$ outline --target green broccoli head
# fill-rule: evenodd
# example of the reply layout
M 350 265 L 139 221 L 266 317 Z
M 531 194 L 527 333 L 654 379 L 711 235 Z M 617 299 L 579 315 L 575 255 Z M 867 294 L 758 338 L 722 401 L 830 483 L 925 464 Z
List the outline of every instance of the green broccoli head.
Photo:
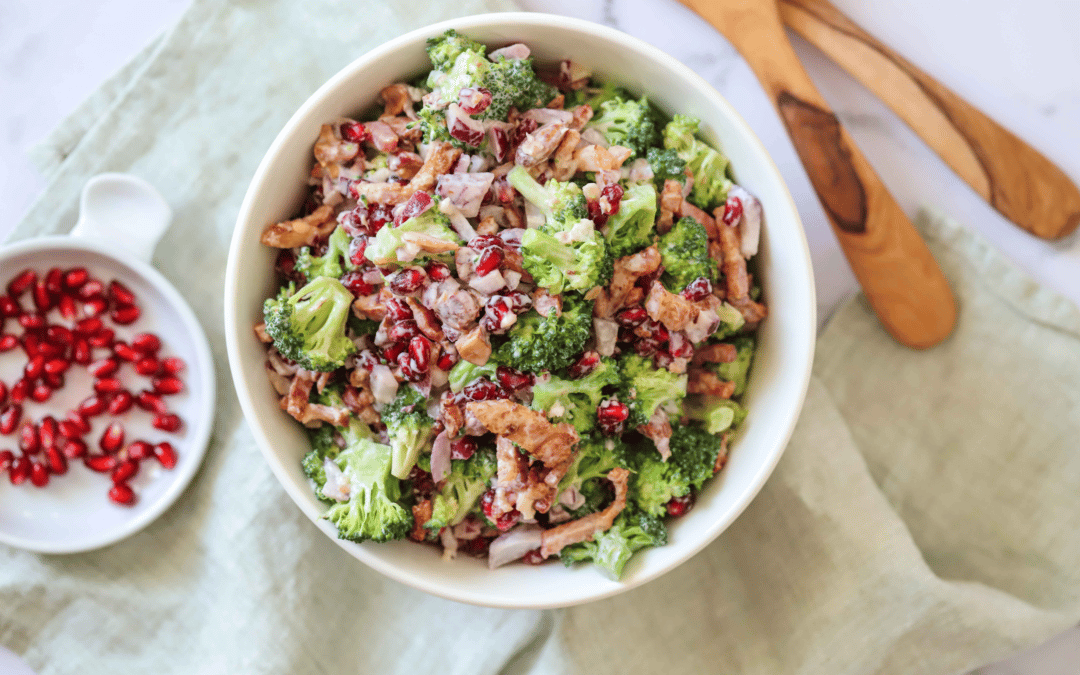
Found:
M 649 148 L 657 144 L 661 139 L 655 127 L 654 119 L 647 97 L 638 100 L 618 98 L 613 98 L 603 102 L 600 106 L 600 114 L 592 119 L 589 126 L 600 131 L 611 145 L 618 145 L 629 148 L 634 156 L 645 157 Z
M 444 110 L 425 106 L 417 114 L 417 121 L 412 124 L 419 124 L 423 132 L 423 143 L 428 144 L 438 141 L 448 143 L 460 149 L 465 149 L 465 143 L 451 136 L 446 123 L 446 115 Z
M 352 264 L 349 254 L 351 238 L 343 227 L 338 226 L 329 238 L 326 252 L 321 256 L 314 256 L 309 247 L 303 247 L 297 256 L 295 264 L 295 270 L 303 275 L 309 280 L 322 276 L 338 279 L 346 272 L 357 269 L 356 265 Z
M 674 424 L 670 443 L 671 455 L 668 461 L 672 468 L 673 474 L 678 477 L 696 490 L 700 489 L 706 480 L 713 476 L 718 455 L 721 449 L 722 439 L 718 436 L 710 433 L 705 429 L 696 426 Z
M 337 526 L 340 538 L 355 541 L 388 541 L 404 538 L 411 529 L 413 521 L 410 512 L 398 503 L 401 498 L 400 481 L 391 475 L 392 450 L 389 446 L 379 444 L 368 438 L 360 438 L 349 444 L 332 460 L 341 471 L 347 484 L 348 501 L 334 502 L 322 517 Z
M 492 104 L 477 118 L 505 120 L 512 106 L 521 111 L 544 106 L 559 94 L 556 89 L 538 78 L 531 58 L 519 60 L 498 59 L 489 67 L 483 77 L 483 86 L 492 92 Z
M 727 430 L 737 428 L 747 414 L 747 410 L 734 400 L 698 395 L 691 395 L 684 400 L 684 413 L 692 420 L 700 422 L 709 434 L 720 434 Z
M 594 111 L 599 110 L 604 103 L 617 99 L 628 100 L 632 98 L 629 92 L 623 88 L 611 82 L 605 82 L 596 87 L 592 83 L 583 89 L 568 94 L 567 106 L 586 104 L 590 106 Z
M 444 527 L 458 525 L 474 507 L 479 499 L 488 488 L 490 482 L 496 471 L 496 459 L 494 451 L 489 448 L 478 449 L 468 460 L 452 460 L 450 475 L 442 482 L 438 492 L 433 499 L 433 516 L 424 526 L 436 532 Z
M 520 316 L 508 334 L 508 340 L 500 346 L 494 355 L 496 361 L 525 372 L 557 371 L 570 365 L 583 349 L 592 332 L 592 302 L 576 296 L 564 296 L 562 312 L 558 317 L 553 314 L 543 318 L 534 310 Z
M 399 226 L 388 224 L 380 229 L 374 238 L 370 239 L 364 257 L 378 265 L 401 264 L 404 256 L 398 256 L 398 249 L 406 247 L 406 243 L 402 238 L 403 234 L 410 232 L 420 233 L 456 244 L 462 243 L 460 237 L 449 226 L 449 218 L 439 210 L 437 204 L 415 217 L 410 218 Z M 432 255 L 422 250 L 415 257 L 429 257 Z
M 479 366 L 461 358 L 451 369 L 448 375 L 448 383 L 452 392 L 456 394 L 469 384 L 481 378 L 485 378 L 491 381 L 496 381 L 496 372 L 499 365 L 496 359 L 490 359 L 484 365 Z
M 648 547 L 662 546 L 667 543 L 667 531 L 664 522 L 658 517 L 638 511 L 627 509 L 622 512 L 608 530 L 594 534 L 592 541 L 582 542 L 568 546 L 561 551 L 560 556 L 567 568 L 578 562 L 592 561 L 607 572 L 615 580 L 619 579 L 627 562 L 635 552 Z
M 630 255 L 650 245 L 653 241 L 657 204 L 657 194 L 653 185 L 647 183 L 626 188 L 617 210 L 608 220 L 604 228 L 606 240 L 612 258 L 618 258 Z
M 446 72 L 454 63 L 463 52 L 471 52 L 484 55 L 486 51 L 485 45 L 461 35 L 455 29 L 449 29 L 441 36 L 427 39 L 427 52 L 434 70 Z
M 711 366 L 718 377 L 724 380 L 736 382 L 733 396 L 740 396 L 745 392 L 748 374 L 751 364 L 755 347 L 755 338 L 751 335 L 741 335 L 729 341 L 737 348 L 736 358 L 733 362 L 715 364 Z
M 596 426 L 596 408 L 604 397 L 603 388 L 618 385 L 621 381 L 618 369 L 613 359 L 603 358 L 594 370 L 581 379 L 567 379 L 554 375 L 547 379 L 538 379 L 533 388 L 532 409 L 546 412 L 549 417 L 562 421 L 569 421 L 580 434 L 585 434 Z M 561 410 L 561 414 L 553 414 Z
M 356 351 L 356 346 L 345 334 L 348 319 L 351 313 L 352 295 L 338 280 L 328 277 L 317 277 L 295 292 L 293 283 L 283 287 L 276 298 L 267 299 L 264 304 L 264 315 L 267 331 L 281 355 L 308 370 L 329 371 L 343 366 L 347 357 Z
M 725 302 L 715 309 L 721 322 L 716 332 L 711 336 L 710 340 L 724 340 L 739 333 L 745 324 L 745 318 L 739 310 L 729 303 Z
M 666 369 L 657 369 L 652 359 L 633 354 L 629 354 L 620 358 L 619 367 L 622 382 L 619 400 L 627 404 L 630 410 L 629 427 L 646 424 L 658 408 L 662 407 L 669 412 L 676 412 L 687 391 L 687 375 L 673 373 Z
M 580 186 L 572 182 L 563 182 L 552 180 L 543 185 L 536 181 L 523 166 L 517 165 L 507 175 L 508 182 L 521 194 L 524 199 L 535 206 L 544 214 L 546 219 L 545 225 L 551 232 L 560 232 L 569 230 L 581 220 L 588 218 L 587 203 Z
M 651 169 L 657 190 L 662 191 L 665 181 L 672 180 L 685 184 L 686 178 L 685 171 L 686 161 L 682 159 L 674 149 L 662 149 L 653 147 L 647 151 L 647 159 Z
M 681 292 L 689 283 L 702 276 L 714 283 L 717 278 L 717 264 L 709 254 L 707 233 L 703 225 L 689 217 L 684 217 L 675 223 L 671 230 L 660 237 L 659 249 L 664 270 L 661 280 L 671 292 Z
M 307 430 L 312 449 L 303 458 L 301 464 L 304 473 L 314 483 L 316 498 L 331 504 L 332 500 L 322 493 L 326 482 L 326 473 L 325 462 L 336 458 L 342 448 L 365 438 L 371 438 L 373 434 L 368 426 L 360 419 L 350 415 L 348 425 L 337 429 L 328 423 Z M 318 395 L 320 403 L 335 404 L 335 399 L 340 402 L 340 395 L 328 388 L 322 394 Z
M 414 388 L 410 386 L 401 386 L 398 391 L 396 398 L 384 407 L 381 415 L 392 450 L 392 475 L 400 479 L 406 479 L 418 458 L 422 449 L 427 447 L 432 440 L 434 421 L 426 412 L 427 399 Z
M 634 454 L 630 484 L 630 497 L 640 510 L 661 518 L 666 512 L 666 504 L 674 498 L 686 496 L 693 490 L 700 489 L 706 480 L 712 476 L 722 444 L 722 439 L 697 426 L 673 424 L 673 430 L 670 442 L 671 455 L 665 463 L 656 452 L 643 452 Z
M 600 433 L 585 436 L 579 441 L 573 463 L 559 484 L 559 492 L 571 487 L 576 487 L 580 490 L 584 484 L 594 480 L 606 478 L 608 472 L 617 467 L 629 468 L 630 464 L 628 447 L 622 439 L 607 436 Z
M 726 201 L 727 191 L 732 185 L 727 176 L 728 160 L 724 155 L 696 138 L 700 122 L 695 118 L 683 115 L 676 114 L 663 131 L 664 147 L 676 151 L 679 157 L 685 160 L 691 171 L 694 180 L 689 199 L 695 206 L 710 211 Z

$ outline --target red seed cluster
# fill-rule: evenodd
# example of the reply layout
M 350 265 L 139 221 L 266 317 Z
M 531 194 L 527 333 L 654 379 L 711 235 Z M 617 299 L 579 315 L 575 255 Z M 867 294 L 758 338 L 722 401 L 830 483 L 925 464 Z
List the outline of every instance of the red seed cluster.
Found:
M 36 487 L 45 487 L 52 477 L 66 474 L 71 460 L 81 460 L 89 470 L 110 475 L 109 500 L 128 507 L 138 500 L 129 483 L 139 472 L 141 462 L 152 458 L 167 470 L 176 467 L 178 453 L 168 441 L 154 445 L 144 440 L 128 440 L 122 421 L 112 420 L 94 443 L 85 439 L 91 430 L 90 419 L 101 415 L 122 416 L 137 407 L 151 414 L 153 428 L 173 434 L 183 426 L 180 417 L 170 412 L 165 397 L 180 393 L 185 388 L 179 376 L 186 366 L 180 358 L 161 356 L 162 340 L 152 333 L 137 334 L 128 342 L 117 340 L 115 331 L 104 322 L 128 327 L 142 316 L 135 294 L 122 283 L 114 279 L 106 285 L 81 267 L 63 271 L 55 267 L 39 278 L 37 271 L 26 268 L 9 281 L 0 299 L 0 354 L 21 347 L 27 358 L 20 378 L 10 386 L 0 381 L 0 435 L 15 435 L 18 451 L 0 450 L 0 475 L 6 472 L 13 486 L 28 481 Z M 58 416 L 46 415 L 36 422 L 23 416 L 26 399 L 45 404 L 65 383 L 65 374 L 74 366 L 83 366 L 93 378 L 93 391 L 73 410 Z M 148 387 L 136 393 L 128 390 L 117 375 L 126 363 L 134 373 L 148 379 Z M 9 332 L 17 324 L 21 333 Z M 59 314 L 57 323 L 49 316 Z

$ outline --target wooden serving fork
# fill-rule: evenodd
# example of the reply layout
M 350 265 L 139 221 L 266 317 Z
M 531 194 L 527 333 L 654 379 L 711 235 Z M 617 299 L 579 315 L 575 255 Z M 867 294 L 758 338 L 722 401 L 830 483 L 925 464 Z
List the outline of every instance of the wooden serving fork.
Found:
M 929 348 L 947 337 L 955 324 L 957 307 L 947 281 L 921 237 L 819 93 L 790 44 L 781 21 L 777 0 L 680 0 L 723 33 L 748 62 L 777 109 L 855 275 L 885 329 L 899 342 L 913 348 Z

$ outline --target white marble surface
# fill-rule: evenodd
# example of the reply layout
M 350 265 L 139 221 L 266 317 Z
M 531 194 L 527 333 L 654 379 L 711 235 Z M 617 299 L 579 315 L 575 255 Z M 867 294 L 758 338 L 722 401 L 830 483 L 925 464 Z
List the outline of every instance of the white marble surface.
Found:
M 833 0 L 853 19 L 1042 150 L 1080 183 L 1080 3 L 1076 0 L 1025 0 Z M 1 0 L 0 5 L 0 89 L 4 101 L 0 121 L 0 240 L 45 187 L 25 154 L 108 76 L 181 15 L 189 0 Z M 878 101 L 810 47 L 796 40 L 796 48 L 813 77 L 900 203 L 911 213 L 922 205 L 933 205 L 979 231 L 1030 273 L 1080 303 L 1080 236 L 1049 245 L 1018 230 L 990 209 Z M 800 207 L 814 256 L 821 319 L 856 286 L 783 129 L 749 70 L 725 39 L 672 0 L 523 0 L 527 9 L 570 15 L 606 23 L 648 41 L 684 61 L 716 86 L 748 120 L 778 163 Z M 1080 631 L 1074 630 L 1042 647 L 981 671 L 981 675 L 1074 675 L 1080 671 Z

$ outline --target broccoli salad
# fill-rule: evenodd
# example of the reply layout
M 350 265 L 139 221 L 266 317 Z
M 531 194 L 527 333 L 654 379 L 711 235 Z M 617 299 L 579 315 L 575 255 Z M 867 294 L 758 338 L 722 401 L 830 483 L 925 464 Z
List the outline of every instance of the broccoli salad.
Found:
M 617 579 L 634 552 L 667 542 L 666 520 L 685 514 L 704 485 L 726 462 L 729 436 L 747 414 L 741 402 L 755 348 L 755 331 L 768 313 L 747 264 L 757 252 L 762 220 L 761 203 L 731 180 L 727 157 L 698 137 L 699 120 L 679 114 L 670 119 L 653 104 L 567 60 L 548 70 L 535 67 L 524 43 L 493 49 L 451 31 L 429 42 L 430 74 L 382 89 L 380 110 L 323 125 L 314 146 L 309 198 L 297 218 L 267 226 L 261 241 L 276 250 L 280 289 L 266 304 L 255 334 L 268 347 L 267 374 L 284 410 L 307 428 L 312 444 L 301 465 L 342 539 L 381 542 L 406 538 L 441 546 L 444 556 L 487 556 L 491 568 L 515 561 L 533 565 L 558 557 L 568 566 L 589 560 Z

